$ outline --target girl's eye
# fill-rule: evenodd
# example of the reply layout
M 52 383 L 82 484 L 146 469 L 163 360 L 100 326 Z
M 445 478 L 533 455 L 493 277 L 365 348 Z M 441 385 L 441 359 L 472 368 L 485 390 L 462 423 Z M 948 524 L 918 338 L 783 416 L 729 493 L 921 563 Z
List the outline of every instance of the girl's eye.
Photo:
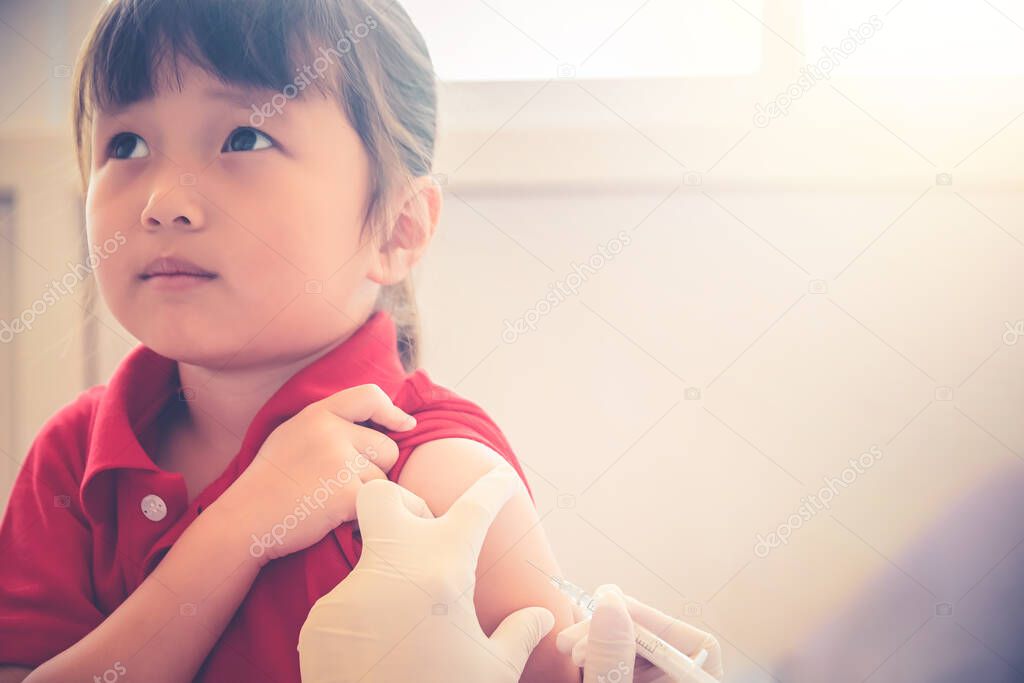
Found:
M 232 131 L 225 143 L 222 152 L 229 152 L 250 151 L 267 148 L 273 146 L 273 142 L 267 135 L 260 131 L 253 128 L 245 127 L 241 127 Z
M 116 159 L 141 158 L 149 155 L 148 147 L 141 137 L 133 133 L 118 133 L 111 141 L 109 147 L 110 156 Z

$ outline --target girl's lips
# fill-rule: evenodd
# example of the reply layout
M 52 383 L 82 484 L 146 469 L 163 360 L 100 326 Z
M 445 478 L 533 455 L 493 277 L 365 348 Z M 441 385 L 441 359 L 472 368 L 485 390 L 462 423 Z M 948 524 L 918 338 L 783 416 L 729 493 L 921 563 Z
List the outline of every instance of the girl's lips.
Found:
M 201 286 L 218 278 L 214 275 L 198 275 L 177 273 L 177 274 L 143 276 L 141 279 L 146 286 L 163 290 L 180 290 Z
M 154 277 L 171 276 L 197 276 L 209 278 L 217 277 L 215 273 L 210 272 L 187 260 L 175 257 L 160 257 L 150 262 L 139 276 L 143 281 Z

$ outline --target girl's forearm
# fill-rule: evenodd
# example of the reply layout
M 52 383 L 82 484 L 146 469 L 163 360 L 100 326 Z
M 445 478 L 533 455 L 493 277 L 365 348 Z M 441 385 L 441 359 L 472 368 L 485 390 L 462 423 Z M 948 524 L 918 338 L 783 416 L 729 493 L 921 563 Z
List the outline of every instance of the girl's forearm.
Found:
M 230 531 L 237 528 L 214 503 L 187 528 L 156 568 L 125 601 L 98 626 L 74 645 L 41 665 L 26 679 L 26 683 L 64 682 L 74 680 L 110 680 L 112 670 L 119 681 L 174 682 L 191 681 L 248 592 L 260 569 L 258 561 L 251 556 L 244 537 Z

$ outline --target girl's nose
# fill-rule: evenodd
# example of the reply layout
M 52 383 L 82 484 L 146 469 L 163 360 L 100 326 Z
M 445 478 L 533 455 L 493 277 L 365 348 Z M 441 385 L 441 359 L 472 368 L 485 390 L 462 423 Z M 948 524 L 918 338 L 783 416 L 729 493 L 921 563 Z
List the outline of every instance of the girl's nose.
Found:
M 141 215 L 141 222 L 145 230 L 151 231 L 166 227 L 175 227 L 186 230 L 199 230 L 205 226 L 205 216 L 199 203 L 192 192 L 186 187 L 174 187 L 170 191 L 157 193 L 152 195 Z

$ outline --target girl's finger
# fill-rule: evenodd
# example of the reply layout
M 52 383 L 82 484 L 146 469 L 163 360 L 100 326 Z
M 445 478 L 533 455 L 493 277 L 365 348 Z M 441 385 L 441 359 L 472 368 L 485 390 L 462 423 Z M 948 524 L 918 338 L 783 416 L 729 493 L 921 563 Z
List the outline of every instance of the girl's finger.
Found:
M 375 480 L 388 480 L 387 476 L 385 472 L 371 463 L 358 472 L 358 479 L 360 483 L 366 483 Z
M 365 427 L 356 425 L 349 427 L 351 443 L 366 461 L 386 472 L 391 470 L 399 456 L 399 449 L 397 443 L 381 432 Z M 356 462 L 351 463 L 354 469 L 361 465 L 367 465 L 361 459 Z
M 320 400 L 318 403 L 334 414 L 353 423 L 364 422 L 370 420 L 387 429 L 395 431 L 405 431 L 415 426 L 416 422 L 415 418 L 396 406 L 388 395 L 377 384 L 365 384 L 346 389 Z

